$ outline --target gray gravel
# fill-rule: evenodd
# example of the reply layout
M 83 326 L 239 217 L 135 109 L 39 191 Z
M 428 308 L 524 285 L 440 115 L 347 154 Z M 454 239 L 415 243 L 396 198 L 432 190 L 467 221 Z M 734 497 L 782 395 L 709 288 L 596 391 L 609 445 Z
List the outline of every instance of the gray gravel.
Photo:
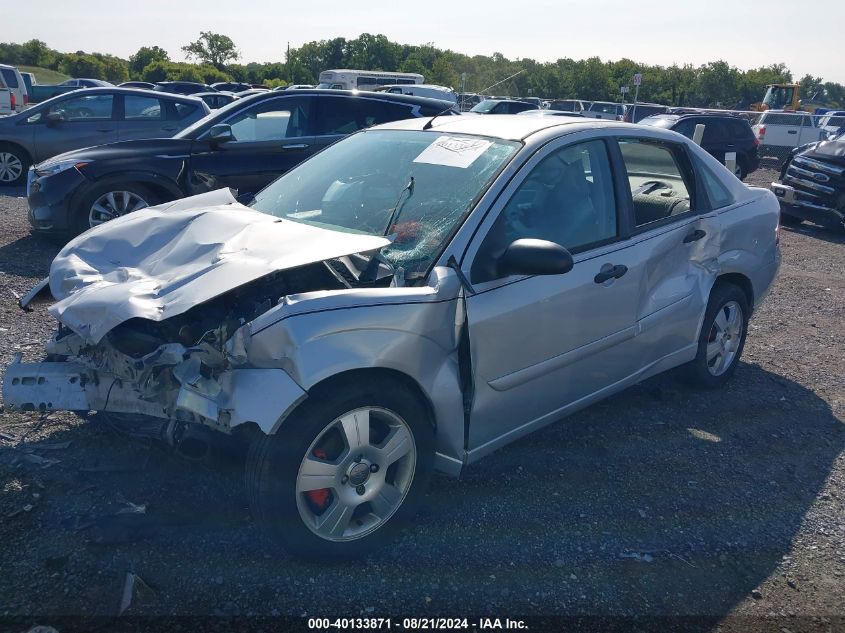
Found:
M 0 414 L 0 614 L 41 617 L 58 614 L 115 614 L 127 570 L 138 574 L 151 589 L 127 611 L 134 614 L 449 615 L 471 614 L 780 615 L 823 626 L 822 616 L 845 615 L 845 448 L 842 315 L 845 308 L 845 237 L 808 226 L 781 232 L 784 266 L 770 297 L 752 322 L 743 362 L 729 388 L 713 393 L 690 391 L 669 375 L 659 376 L 507 447 L 467 470 L 460 480 L 435 477 L 420 522 L 391 547 L 365 561 L 342 565 L 310 564 L 290 558 L 265 539 L 248 514 L 237 466 L 214 471 L 70 414 Z M 0 372 L 17 351 L 35 360 L 54 326 L 41 303 L 27 315 L 16 308 L 16 297 L 45 275 L 58 246 L 28 233 L 25 200 L 0 196 Z M 129 502 L 147 506 L 144 514 L 115 514 Z M 761 169 L 752 180 L 766 185 L 776 174 Z

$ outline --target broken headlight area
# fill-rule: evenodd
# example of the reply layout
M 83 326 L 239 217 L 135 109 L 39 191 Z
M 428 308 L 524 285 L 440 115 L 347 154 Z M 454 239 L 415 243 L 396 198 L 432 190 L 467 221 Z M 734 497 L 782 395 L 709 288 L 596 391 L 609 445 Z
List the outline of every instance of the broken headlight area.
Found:
M 22 409 L 41 410 L 78 410 L 140 415 L 183 423 L 198 423 L 227 433 L 236 423 L 255 422 L 262 428 L 271 428 L 273 419 L 261 419 L 261 413 L 242 396 L 238 399 L 235 392 L 250 383 L 297 398 L 295 383 L 281 384 L 276 371 L 250 368 L 245 355 L 234 360 L 226 351 L 227 343 L 242 326 L 282 303 L 288 295 L 317 291 L 348 288 L 360 273 L 349 259 L 346 263 L 337 260 L 332 263 L 320 262 L 267 275 L 163 321 L 134 318 L 117 325 L 98 342 L 93 344 L 61 323 L 55 337 L 46 345 L 47 362 L 34 365 L 13 364 L 7 373 L 8 382 L 15 391 L 9 403 Z

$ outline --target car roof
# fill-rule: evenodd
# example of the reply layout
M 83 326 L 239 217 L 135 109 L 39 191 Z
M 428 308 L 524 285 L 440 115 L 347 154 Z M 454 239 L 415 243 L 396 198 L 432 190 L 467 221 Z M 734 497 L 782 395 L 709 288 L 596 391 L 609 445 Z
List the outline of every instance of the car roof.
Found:
M 165 97 L 169 99 L 181 101 L 192 102 L 198 101 L 193 96 L 157 91 L 141 88 L 113 86 L 101 86 L 97 87 L 85 88 L 65 93 L 59 96 L 71 95 L 90 94 L 90 95 L 107 93 L 124 94 L 146 96 L 152 98 L 156 98 Z
M 633 126 L 629 124 L 615 121 L 573 117 L 549 116 L 519 116 L 508 114 L 494 114 L 482 116 L 465 115 L 436 118 L 430 130 L 440 133 L 466 134 L 499 138 L 506 140 L 521 141 L 536 133 L 555 127 L 567 126 L 567 132 L 606 127 L 619 127 L 628 131 L 634 127 L 645 129 L 645 126 Z M 387 129 L 420 130 L 432 119 L 424 117 L 382 124 L 369 129 Z M 649 127 L 650 131 L 656 129 Z
M 351 90 L 313 89 L 300 89 L 295 92 L 296 97 L 312 94 L 331 96 L 362 97 L 386 101 L 391 101 L 416 105 L 427 105 L 435 107 L 442 107 L 444 112 L 457 107 L 454 102 L 435 98 L 382 92 Z M 247 96 L 244 100 L 258 101 L 267 98 L 294 97 L 293 91 L 287 95 L 282 91 L 270 90 Z

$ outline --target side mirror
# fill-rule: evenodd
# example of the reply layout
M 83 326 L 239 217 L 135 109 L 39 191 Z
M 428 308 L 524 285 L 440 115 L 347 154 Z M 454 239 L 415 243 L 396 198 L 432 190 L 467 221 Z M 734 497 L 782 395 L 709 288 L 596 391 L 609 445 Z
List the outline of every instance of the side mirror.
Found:
M 235 140 L 235 137 L 229 124 L 218 124 L 211 127 L 209 131 L 208 138 L 209 141 L 212 146 L 217 146 Z
M 47 125 L 51 126 L 65 120 L 63 112 L 59 111 L 54 111 L 48 113 L 45 118 Z
M 572 256 L 567 249 L 554 242 L 545 240 L 524 238 L 516 240 L 509 245 L 497 262 L 497 270 L 500 277 L 511 275 L 552 275 L 568 273 L 575 265 Z

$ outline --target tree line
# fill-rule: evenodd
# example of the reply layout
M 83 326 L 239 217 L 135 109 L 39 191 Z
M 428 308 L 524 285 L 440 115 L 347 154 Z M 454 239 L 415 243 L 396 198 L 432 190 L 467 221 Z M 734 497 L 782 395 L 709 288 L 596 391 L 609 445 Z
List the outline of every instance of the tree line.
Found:
M 796 78 L 782 62 L 745 71 L 720 60 L 697 66 L 687 64 L 667 66 L 642 64 L 627 58 L 615 61 L 603 61 L 597 57 L 579 60 L 561 58 L 553 62 L 541 62 L 528 58 L 510 60 L 501 54 L 469 56 L 430 45 L 409 45 L 392 42 L 385 36 L 365 33 L 354 39 L 338 38 L 309 42 L 279 55 L 285 61 L 239 64 L 240 54 L 230 37 L 212 32 L 201 32 L 198 39 L 181 48 L 192 63 L 172 61 L 165 50 L 157 46 L 144 46 L 127 59 L 100 53 L 63 53 L 50 48 L 42 40 L 31 40 L 22 44 L 0 42 L 0 63 L 46 67 L 76 77 L 98 78 L 118 83 L 132 79 L 148 81 L 183 80 L 209 83 L 232 80 L 274 87 L 290 83 L 315 84 L 322 69 L 349 68 L 422 73 L 429 83 L 488 94 L 621 101 L 620 87 L 628 85 L 633 94 L 632 80 L 635 73 L 642 73 L 640 100 L 678 106 L 744 109 L 761 100 L 767 84 L 797 81 L 801 83 L 801 97 L 832 107 L 845 109 L 845 86 L 810 75 Z

